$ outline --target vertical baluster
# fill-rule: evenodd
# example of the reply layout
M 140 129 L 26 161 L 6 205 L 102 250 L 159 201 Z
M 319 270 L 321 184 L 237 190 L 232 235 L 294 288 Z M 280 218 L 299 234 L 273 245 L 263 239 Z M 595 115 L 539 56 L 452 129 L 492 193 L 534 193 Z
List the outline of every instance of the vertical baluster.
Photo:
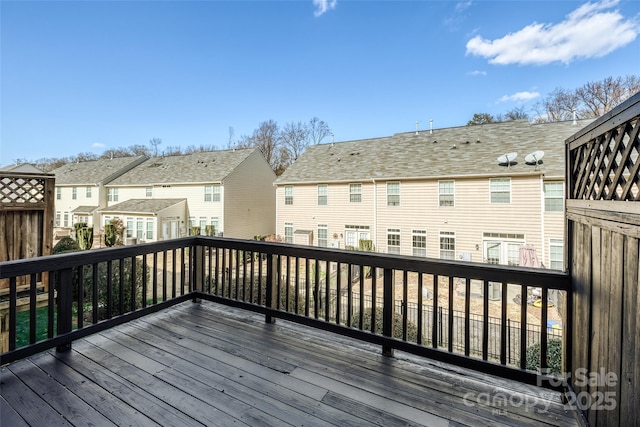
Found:
M 454 318 L 453 313 L 454 283 L 453 276 L 449 276 L 449 285 L 448 316 L 447 318 L 448 322 L 448 351 L 453 353 L 453 347 L 454 335 L 453 330 Z
M 372 271 L 372 301 L 371 306 L 372 304 L 371 323 L 372 321 L 371 328 L 371 332 L 376 334 L 377 314 L 377 278 L 376 269 L 373 267 L 371 267 Z
M 294 309 L 296 314 L 299 314 L 300 310 L 299 309 L 299 291 L 300 293 L 299 284 L 299 257 L 295 257 L 295 275 L 294 279 L 295 283 L 294 282 L 295 290 L 294 292 L 295 294 Z
M 273 294 L 277 279 L 273 276 L 277 274 L 277 269 L 274 269 L 274 263 L 279 261 L 278 257 L 271 254 L 267 254 L 267 268 L 266 287 L 265 291 L 266 295 L 266 299 L 265 304 L 267 308 L 274 308 L 275 304 L 274 298 L 277 296 Z M 268 313 L 265 318 L 265 323 L 274 323 L 276 318 Z
M 78 280 L 77 287 L 78 291 L 77 312 L 77 325 L 78 329 L 83 328 L 84 308 L 84 266 L 77 267 L 78 275 Z
M 29 339 L 29 343 L 32 344 L 36 342 L 37 326 L 36 324 L 37 320 L 36 312 L 38 311 L 36 306 L 37 302 L 36 298 L 37 294 L 37 278 L 36 274 L 31 274 L 30 279 L 30 290 L 29 294 L 30 298 L 29 313 L 30 320 Z
M 251 251 L 250 254 L 250 278 L 249 276 L 250 282 L 250 302 L 255 302 L 254 294 L 255 268 L 255 260 L 256 252 Z
M 489 283 L 486 279 L 483 282 L 483 325 L 482 358 L 483 360 L 487 360 L 488 356 L 489 329 Z
M 164 250 L 163 253 L 163 259 L 162 280 L 162 301 L 166 301 L 167 297 L 167 280 L 168 258 L 167 254 L 168 255 L 166 250 Z
M 113 272 L 113 263 L 110 259 L 107 263 L 107 319 L 111 319 L 113 315 L 113 309 L 114 311 L 113 302 L 113 278 L 112 280 Z
M 172 267 L 173 265 L 172 272 L 172 289 L 171 298 L 176 298 L 177 286 L 176 274 L 176 270 L 178 267 L 177 260 L 176 249 L 172 249 Z
M 540 351 L 541 363 L 540 365 L 541 373 L 546 374 L 548 366 L 547 360 L 548 342 L 547 326 L 548 314 L 548 288 L 543 287 L 541 296 L 542 300 L 541 309 L 541 328 L 540 347 Z
M 285 305 L 285 309 L 288 313 L 291 309 L 290 291 L 290 287 L 291 279 L 290 281 L 291 265 L 291 258 L 290 256 L 286 256 L 286 272 L 285 295 L 286 301 Z
M 93 324 L 98 323 L 99 319 L 99 298 L 98 275 L 98 263 L 94 263 L 92 267 L 92 295 L 93 299 L 92 304 L 92 318 Z
M 417 300 L 418 298 L 417 305 L 418 305 L 417 310 L 417 330 L 418 328 L 417 344 L 421 345 L 423 344 L 422 340 L 423 330 L 423 319 L 424 315 L 423 310 L 423 294 L 422 296 L 423 288 L 423 273 L 419 272 L 418 275 L 418 287 L 417 292 L 418 290 Z
M 59 275 L 59 283 L 57 299 L 58 300 L 57 315 L 57 336 L 71 332 L 72 328 L 73 285 L 73 272 L 71 268 L 60 270 Z M 71 340 L 56 347 L 57 351 L 64 352 L 71 350 Z
M 527 318 L 528 290 L 526 285 L 522 284 L 521 287 L 521 307 L 520 338 L 519 346 L 520 348 L 520 360 L 519 364 L 521 369 L 526 369 L 526 355 L 527 337 L 527 333 L 526 326 Z
M 364 283 L 364 266 L 359 264 L 358 268 L 360 269 L 359 280 L 359 313 L 360 317 L 359 319 L 360 329 L 364 329 L 364 322 L 365 306 Z M 372 310 L 376 309 L 372 306 Z
M 16 277 L 11 277 L 9 281 L 9 351 L 16 349 L 16 338 L 17 316 L 17 286 Z
M 383 290 L 384 297 L 383 314 L 383 335 L 387 337 L 394 337 L 394 331 L 395 291 L 395 285 L 393 281 L 393 269 L 384 268 Z M 387 345 L 383 345 L 383 355 L 391 357 L 394 352 L 394 348 Z
M 329 261 L 325 261 L 325 321 L 330 322 L 330 310 L 331 306 L 330 289 L 330 268 Z
M 339 324 L 341 323 L 341 263 L 339 262 L 337 263 L 336 286 L 336 323 Z
M 402 327 L 403 329 L 402 334 L 402 338 L 405 342 L 407 339 L 408 317 L 408 275 L 408 271 L 404 269 L 403 274 L 403 289 L 402 312 L 403 317 L 402 320 Z
M 137 280 L 137 256 L 133 256 L 131 259 L 131 271 L 130 304 L 129 311 L 131 312 L 136 310 Z
M 180 249 L 181 255 L 180 276 L 180 295 L 184 295 L 185 279 L 185 275 L 186 271 L 185 271 L 187 259 L 186 258 L 186 249 L 187 248 L 183 247 Z
M 465 280 L 465 308 L 464 329 L 465 333 L 464 338 L 464 352 L 465 356 L 469 356 L 470 352 L 470 305 L 471 295 L 470 278 L 466 277 Z
M 438 348 L 438 327 L 439 323 L 438 319 L 439 303 L 439 297 L 438 299 L 439 291 L 438 287 L 439 283 L 439 277 L 436 273 L 431 277 L 433 277 L 433 285 L 432 287 L 433 291 L 433 295 L 432 299 L 433 303 L 432 308 L 432 317 L 431 322 L 432 334 L 431 339 L 433 348 Z M 441 335 L 439 339 L 442 339 Z
M 148 268 L 148 254 L 144 254 L 142 257 L 142 306 L 143 308 L 147 307 L 148 278 L 147 276 Z
M 310 265 L 309 258 L 305 258 L 305 316 L 309 317 L 310 311 L 310 296 L 311 292 L 310 281 Z
M 352 279 L 352 264 L 348 264 L 347 267 L 347 326 L 350 327 L 352 326 L 353 306 L 353 302 Z M 372 319 L 373 322 L 373 316 Z
M 125 271 L 124 267 L 125 267 L 123 257 L 119 261 L 119 314 L 124 314 L 125 311 L 124 306 L 125 299 L 124 294 L 125 281 L 124 280 Z
M 314 261 L 315 270 L 314 279 L 314 316 L 317 320 L 319 316 L 320 300 L 321 296 L 320 295 L 320 289 L 319 284 L 320 280 L 319 263 L 316 258 Z
M 500 350 L 500 364 L 504 365 L 506 364 L 507 342 L 507 308 L 508 300 L 507 302 L 508 287 L 507 283 L 503 281 L 502 285 L 501 306 L 501 313 Z

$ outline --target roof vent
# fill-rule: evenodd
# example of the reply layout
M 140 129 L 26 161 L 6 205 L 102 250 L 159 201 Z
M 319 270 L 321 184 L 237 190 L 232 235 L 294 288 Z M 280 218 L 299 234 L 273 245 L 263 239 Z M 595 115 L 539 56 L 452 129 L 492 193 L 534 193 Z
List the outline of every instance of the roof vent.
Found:
M 458 149 L 457 148 L 456 144 L 452 144 L 454 145 L 450 148 L 454 149 Z

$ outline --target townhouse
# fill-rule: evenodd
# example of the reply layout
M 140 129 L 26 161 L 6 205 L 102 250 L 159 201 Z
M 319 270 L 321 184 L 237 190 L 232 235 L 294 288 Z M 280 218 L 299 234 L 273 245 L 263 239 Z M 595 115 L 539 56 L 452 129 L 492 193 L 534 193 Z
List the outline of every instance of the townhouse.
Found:
M 59 233 L 69 233 L 75 223 L 84 222 L 93 227 L 100 226 L 98 208 L 106 206 L 107 196 L 105 185 L 117 177 L 135 167 L 149 158 L 145 156 L 106 159 L 69 163 L 51 171 L 55 178 L 55 210 L 54 229 Z
M 124 222 L 126 238 L 145 242 L 169 239 L 189 235 L 198 226 L 200 234 L 205 234 L 208 226 L 217 236 L 250 239 L 255 236 L 272 234 L 275 222 L 275 188 L 273 184 L 276 177 L 259 149 L 238 149 L 195 153 L 186 155 L 153 157 L 106 184 L 106 205 L 99 210 L 102 225 L 114 218 L 120 218 Z
M 534 265 L 536 259 L 546 268 L 564 269 L 564 140 L 590 122 L 584 121 L 531 124 L 525 120 L 490 124 L 437 129 L 396 134 L 389 137 L 325 144 L 312 146 L 276 180 L 276 232 L 285 242 L 325 247 L 358 248 L 361 240 L 371 241 L 376 252 L 513 265 Z M 535 256 L 523 258 L 521 248 L 527 248 Z

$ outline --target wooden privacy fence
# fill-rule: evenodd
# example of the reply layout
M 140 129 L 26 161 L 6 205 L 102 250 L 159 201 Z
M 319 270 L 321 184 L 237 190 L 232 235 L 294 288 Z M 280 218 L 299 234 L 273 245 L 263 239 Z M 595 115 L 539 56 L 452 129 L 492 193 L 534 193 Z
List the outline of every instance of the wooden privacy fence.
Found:
M 567 182 L 566 209 L 570 273 L 572 280 L 572 327 L 567 358 L 574 400 L 584 411 L 591 426 L 640 425 L 640 310 L 639 273 L 640 202 L 640 92 L 623 104 L 566 140 Z
M 54 176 L 49 174 L 43 174 L 0 172 L 0 262 L 44 256 L 52 254 L 52 240 L 55 182 Z M 19 278 L 16 284 L 16 305 L 19 310 L 28 310 L 30 304 L 39 305 L 47 303 L 48 277 L 45 273 L 36 276 L 37 287 L 40 291 L 33 302 L 27 297 L 21 298 L 22 294 L 30 288 L 30 282 L 26 277 Z M 6 333 L 8 329 L 8 318 L 10 294 L 9 280 L 3 278 L 0 282 L 0 334 L 3 338 L 0 342 L 0 351 L 7 351 Z

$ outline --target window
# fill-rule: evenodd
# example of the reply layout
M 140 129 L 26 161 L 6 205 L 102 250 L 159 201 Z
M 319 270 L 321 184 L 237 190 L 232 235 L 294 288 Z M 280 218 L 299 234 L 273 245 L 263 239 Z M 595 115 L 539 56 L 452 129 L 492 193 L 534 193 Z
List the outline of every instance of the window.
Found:
M 561 182 L 544 182 L 544 188 L 545 210 L 547 212 L 563 212 L 564 192 L 564 184 Z
M 345 241 L 345 247 L 348 248 L 358 249 L 360 246 L 360 240 L 370 240 L 370 235 L 369 226 L 355 225 L 345 225 L 345 231 L 344 235 Z
M 109 216 L 104 216 L 104 225 L 106 225 L 110 223 L 111 219 L 111 217 Z
M 154 224 L 152 219 L 147 219 L 146 226 L 146 239 L 149 240 L 153 240 L 154 238 Z
M 118 200 L 118 189 L 116 188 L 109 188 L 107 192 L 108 194 L 108 201 L 111 202 L 117 202 Z
M 400 206 L 400 182 L 387 182 L 387 206 Z
M 57 200 L 61 200 L 62 196 L 61 188 L 59 187 L 57 187 L 56 190 L 56 198 Z
M 205 185 L 204 188 L 205 193 L 204 194 L 204 201 L 207 202 L 219 202 L 220 200 L 220 186 L 221 185 L 218 184 L 214 185 Z
M 349 184 L 350 196 L 350 202 L 353 203 L 358 203 L 362 201 L 362 184 L 358 183 L 354 184 Z
M 146 190 L 146 194 L 145 194 L 147 198 L 151 198 L 152 197 L 153 187 L 146 187 L 145 192 Z
M 199 222 L 200 231 L 200 235 L 206 235 L 206 226 L 207 224 L 206 217 L 200 217 Z
M 318 241 L 317 243 L 318 247 L 328 247 L 328 229 L 327 225 L 318 225 Z
M 455 199 L 455 183 L 452 179 L 447 181 L 439 181 L 439 207 L 453 207 Z
M 441 259 L 455 260 L 455 233 L 451 232 L 441 231 L 439 236 L 440 258 Z
M 511 266 L 518 266 L 520 261 L 520 249 L 521 243 L 507 243 L 507 264 Z
M 214 233 L 217 234 L 220 232 L 219 227 L 219 218 L 217 217 L 211 217 L 210 222 L 210 226 L 211 224 L 214 228 Z
M 61 212 L 59 211 L 57 211 L 55 217 L 55 225 L 56 227 L 60 227 L 61 223 Z
M 126 236 L 127 238 L 131 238 L 133 237 L 134 229 L 134 222 L 132 217 L 127 217 L 126 220 Z
M 400 254 L 400 229 L 387 229 L 387 252 L 391 254 Z
M 292 205 L 293 203 L 293 186 L 285 186 L 284 191 L 285 189 L 285 205 Z
M 550 239 L 549 253 L 550 267 L 552 269 L 560 270 L 564 271 L 564 247 L 562 239 Z
M 328 186 L 326 185 L 318 185 L 317 188 L 318 205 L 327 205 L 327 200 Z
M 90 187 L 86 187 L 86 192 L 85 194 L 87 199 L 90 199 L 92 196 L 92 188 Z
M 412 230 L 412 256 L 426 257 L 427 253 L 426 246 L 426 230 Z
M 143 227 L 144 227 L 142 218 L 137 218 L 136 223 L 136 237 L 138 240 L 142 239 L 144 231 Z
M 64 212 L 63 219 L 64 217 L 64 227 L 69 227 L 69 212 Z
M 511 183 L 511 178 L 495 178 L 490 180 L 490 199 L 491 203 L 510 203 Z
M 285 223 L 285 242 L 288 243 L 293 243 L 293 224 L 291 223 Z
M 77 200 L 77 187 L 72 187 L 72 200 Z

